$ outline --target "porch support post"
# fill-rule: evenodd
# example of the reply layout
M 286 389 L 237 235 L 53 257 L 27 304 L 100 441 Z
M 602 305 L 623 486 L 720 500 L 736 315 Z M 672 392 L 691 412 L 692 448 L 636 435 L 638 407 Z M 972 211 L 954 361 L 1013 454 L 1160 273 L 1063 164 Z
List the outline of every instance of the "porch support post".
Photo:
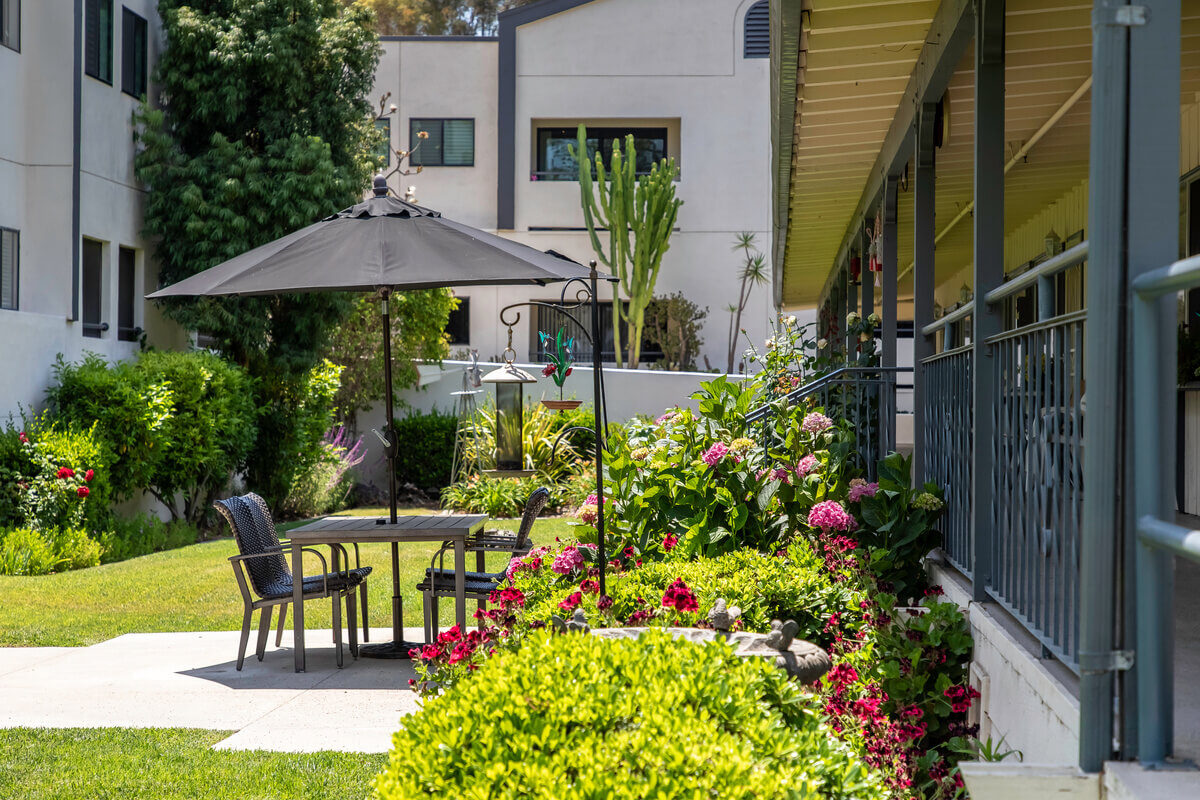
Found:
M 861 283 L 861 294 L 862 312 L 865 317 L 873 313 L 875 309 L 874 286 L 874 276 L 868 269 L 869 254 L 869 239 L 867 233 L 867 224 L 865 220 L 860 224 L 859 241 L 859 275 Z
M 1136 623 L 1127 614 L 1120 649 L 1131 646 L 1130 622 L 1136 633 L 1136 655 L 1133 672 L 1121 675 L 1122 755 L 1136 753 L 1143 763 L 1158 763 L 1173 754 L 1174 555 L 1136 541 L 1136 515 L 1149 514 L 1173 522 L 1176 442 L 1176 296 L 1172 293 L 1158 300 L 1151 318 L 1158 329 L 1152 341 L 1133 341 L 1128 363 L 1157 360 L 1158 384 L 1135 384 L 1135 369 L 1127 372 L 1125 390 L 1134 420 L 1157 435 L 1157 446 L 1142 451 L 1156 453 L 1155 464 L 1136 464 L 1124 473 L 1125 497 L 1134 497 L 1134 473 L 1149 483 L 1150 491 L 1136 493 L 1138 503 L 1125 503 L 1125 553 L 1133 556 L 1122 572 L 1135 574 Z M 1127 252 L 1129 280 L 1178 259 L 1180 116 L 1180 0 L 1152 0 L 1146 3 L 1148 24 L 1128 28 L 1128 136 L 1134 146 L 1128 148 Z M 1136 685 L 1137 731 L 1131 730 L 1133 716 L 1125 706 Z M 1126 448 L 1130 448 L 1134 425 L 1126 429 Z
M 1005 0 L 979 0 L 976 22 L 974 139 L 974 328 L 972 338 L 974 440 L 972 458 L 972 483 L 973 499 L 972 520 L 973 554 L 972 575 L 974 600 L 984 602 L 992 571 L 994 436 L 993 406 L 996 392 L 994 359 L 986 341 L 1003 330 L 1003 317 L 999 309 L 989 307 L 983 297 L 1003 282 L 1005 125 L 1004 93 L 1005 67 L 1004 40 Z
M 898 303 L 897 278 L 898 263 L 897 218 L 898 175 L 888 175 L 885 181 L 883 195 L 883 243 L 881 256 L 882 264 L 882 292 L 881 313 L 883 321 L 882 354 L 882 367 L 897 367 L 897 322 L 896 318 Z M 894 434 L 888 441 L 895 441 Z
M 853 306 L 850 296 L 850 288 L 845 263 L 839 264 L 838 277 L 840 318 L 837 322 L 841 334 L 840 338 L 842 350 L 848 361 L 851 351 L 850 336 L 848 332 L 846 319 Z
M 925 482 L 924 457 L 924 419 L 925 389 L 923 360 L 934 354 L 931 338 L 922 334 L 922 328 L 933 321 L 933 312 L 935 277 L 935 218 L 935 159 L 934 132 L 937 104 L 925 102 L 918 111 L 914 165 L 914 251 L 913 284 L 914 308 L 913 373 L 914 398 L 913 413 L 913 473 L 915 484 L 919 486 Z
M 1095 0 L 1093 11 L 1093 81 L 1091 101 L 1088 218 L 1089 253 L 1086 295 L 1088 315 L 1083 361 L 1088 399 L 1083 435 L 1083 494 L 1079 576 L 1080 768 L 1096 773 L 1112 755 L 1113 721 L 1113 673 L 1104 662 L 1113 651 L 1117 578 L 1114 561 L 1119 540 L 1119 449 L 1122 441 L 1121 408 L 1124 367 L 1123 313 L 1127 283 L 1124 266 L 1125 244 L 1127 81 L 1127 30 L 1115 24 L 1116 10 L 1122 0 Z

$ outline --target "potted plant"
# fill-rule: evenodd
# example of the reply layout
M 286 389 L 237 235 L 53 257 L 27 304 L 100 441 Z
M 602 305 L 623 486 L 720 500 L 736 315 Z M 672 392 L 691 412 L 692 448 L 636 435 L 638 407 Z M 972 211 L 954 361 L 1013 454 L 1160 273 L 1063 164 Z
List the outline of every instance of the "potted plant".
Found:
M 543 407 L 560 412 L 574 409 L 581 405 L 581 400 L 563 400 L 562 395 L 562 386 L 573 370 L 573 361 L 572 356 L 573 338 L 565 337 L 565 328 L 560 328 L 557 334 L 552 338 L 547 333 L 539 331 L 539 337 L 545 356 L 548 361 L 543 370 L 543 376 L 551 377 L 559 391 L 559 398 L 555 400 L 542 400 Z

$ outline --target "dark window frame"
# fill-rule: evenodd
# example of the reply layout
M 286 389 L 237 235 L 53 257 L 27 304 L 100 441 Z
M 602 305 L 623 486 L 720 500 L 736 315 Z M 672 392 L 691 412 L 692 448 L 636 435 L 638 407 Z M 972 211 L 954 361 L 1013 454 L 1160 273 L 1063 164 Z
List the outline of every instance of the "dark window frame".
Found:
M 114 33 L 113 0 L 86 0 L 85 7 L 84 64 L 85 74 L 109 86 L 113 86 L 114 56 Z M 107 10 L 107 29 L 105 30 L 103 14 Z
M 770 58 L 769 0 L 760 0 L 749 7 L 744 15 L 743 34 L 743 58 L 747 59 L 756 58 Z
M 145 97 L 148 91 L 149 67 L 149 32 L 147 20 L 126 7 L 122 7 L 122 79 L 121 92 L 139 99 Z M 140 55 L 141 63 L 137 62 Z
M 648 126 L 600 126 L 587 128 L 588 138 L 598 140 L 595 149 L 589 148 L 589 159 L 593 159 L 596 152 L 602 152 L 607 164 L 611 155 L 613 141 L 619 141 L 623 144 L 627 135 L 632 133 L 636 139 L 660 139 L 662 157 L 670 158 L 670 132 L 668 127 L 663 125 Z M 535 153 L 535 170 L 530 180 L 577 181 L 578 173 L 576 167 L 566 170 L 551 170 L 547 168 L 547 143 L 550 138 L 577 140 L 577 129 L 558 126 L 539 126 L 534 130 Z M 648 175 L 650 170 L 636 169 L 634 173 L 638 176 Z M 654 158 L 653 163 L 658 163 L 660 159 Z
M 21 29 L 21 0 L 0 0 L 0 45 L 19 53 L 20 49 Z M 5 25 L 11 15 L 14 19 L 12 25 Z
M 471 329 L 470 324 L 470 297 L 459 297 L 459 307 L 450 312 L 445 330 L 448 337 L 448 346 L 469 346 Z
M 103 320 L 104 306 L 103 300 L 104 270 L 104 254 L 105 242 L 85 237 L 82 241 L 80 266 L 81 274 L 80 288 L 81 298 L 81 320 L 83 328 L 82 333 L 85 338 L 100 338 L 108 326 Z M 96 248 L 99 252 L 98 262 L 94 264 L 89 263 L 89 256 Z M 95 295 L 91 294 L 93 279 L 95 283 Z
M 475 138 L 475 117 L 409 117 L 409 152 L 415 151 L 409 158 L 409 163 L 413 166 L 428 167 L 475 167 L 476 136 Z M 421 131 L 429 131 L 431 123 L 437 123 L 441 126 L 439 141 L 444 141 L 445 122 L 469 122 L 471 127 L 471 155 L 469 163 L 445 163 L 445 150 L 438 151 L 438 163 L 432 163 L 426 160 L 427 151 L 417 148 L 417 144 L 427 142 L 418 138 L 417 134 Z
M 0 295 L 0 309 L 16 311 L 20 308 L 19 288 L 20 284 L 20 231 L 14 228 L 0 227 L 0 264 L 2 264 L 2 255 L 4 251 L 4 242 L 6 238 L 11 237 L 13 253 L 12 262 L 13 266 L 12 275 L 12 305 L 4 305 L 2 295 Z

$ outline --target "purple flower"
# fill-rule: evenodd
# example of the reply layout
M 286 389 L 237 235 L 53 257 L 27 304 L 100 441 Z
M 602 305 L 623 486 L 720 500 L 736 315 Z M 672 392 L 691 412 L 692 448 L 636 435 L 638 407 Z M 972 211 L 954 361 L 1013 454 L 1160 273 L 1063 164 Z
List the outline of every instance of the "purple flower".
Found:
M 878 489 L 878 483 L 874 482 L 869 483 L 860 478 L 851 480 L 848 493 L 848 500 L 851 502 L 858 502 L 864 497 L 874 497 Z

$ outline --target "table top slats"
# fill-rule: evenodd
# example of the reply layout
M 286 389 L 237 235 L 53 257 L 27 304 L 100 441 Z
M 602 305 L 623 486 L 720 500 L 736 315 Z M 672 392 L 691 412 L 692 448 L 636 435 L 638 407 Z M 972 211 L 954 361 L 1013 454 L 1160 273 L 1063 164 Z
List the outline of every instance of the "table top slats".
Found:
M 319 544 L 335 542 L 354 542 L 449 541 L 465 539 L 467 535 L 481 527 L 489 518 L 485 515 L 408 515 L 399 517 L 396 524 L 377 524 L 378 517 L 335 516 L 317 520 L 289 531 L 287 536 L 298 544 Z

